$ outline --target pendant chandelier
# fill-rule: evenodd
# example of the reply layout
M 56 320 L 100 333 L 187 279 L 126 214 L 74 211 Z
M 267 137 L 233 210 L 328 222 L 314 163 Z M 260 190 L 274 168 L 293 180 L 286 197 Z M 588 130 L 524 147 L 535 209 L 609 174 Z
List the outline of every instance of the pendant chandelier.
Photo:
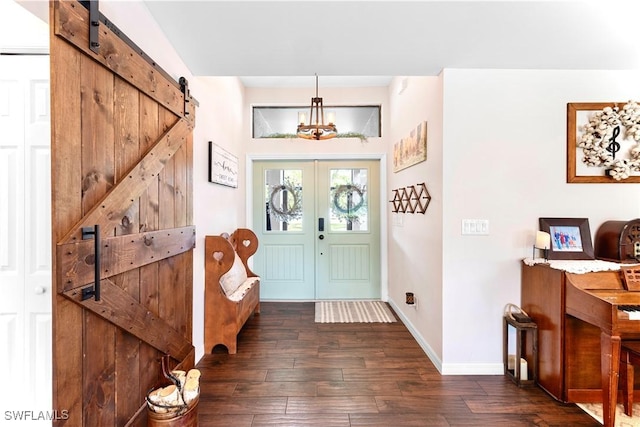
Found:
M 335 125 L 335 114 L 328 113 L 327 118 L 328 124 L 325 125 L 323 103 L 323 99 L 318 96 L 318 75 L 315 73 L 316 83 L 316 96 L 311 98 L 311 104 L 308 124 L 306 124 L 306 118 L 304 113 L 299 113 L 298 118 L 297 136 L 301 138 L 308 139 L 322 140 L 336 137 L 337 133 L 337 129 Z

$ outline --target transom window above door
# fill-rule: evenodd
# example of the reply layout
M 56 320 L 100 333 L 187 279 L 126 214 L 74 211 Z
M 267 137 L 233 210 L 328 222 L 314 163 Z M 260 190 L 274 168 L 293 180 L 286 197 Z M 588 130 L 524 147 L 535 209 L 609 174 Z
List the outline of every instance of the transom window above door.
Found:
M 309 115 L 309 106 L 254 106 L 252 112 L 253 138 L 295 138 L 296 127 L 300 113 Z M 334 113 L 338 132 L 337 137 L 358 137 L 362 138 L 375 137 L 381 137 L 381 107 L 377 105 L 367 105 L 363 106 L 324 106 L 325 114 Z

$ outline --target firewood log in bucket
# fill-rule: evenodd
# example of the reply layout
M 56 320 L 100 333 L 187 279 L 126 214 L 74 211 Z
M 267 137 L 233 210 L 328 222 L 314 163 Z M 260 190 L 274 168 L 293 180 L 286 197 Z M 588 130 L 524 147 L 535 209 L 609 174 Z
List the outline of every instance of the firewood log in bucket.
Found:
M 198 427 L 197 407 L 199 399 L 199 385 L 200 371 L 194 368 L 188 372 L 177 370 L 171 372 L 167 371 L 168 355 L 162 359 L 162 372 L 164 376 L 171 384 L 153 389 L 146 395 L 148 427 Z

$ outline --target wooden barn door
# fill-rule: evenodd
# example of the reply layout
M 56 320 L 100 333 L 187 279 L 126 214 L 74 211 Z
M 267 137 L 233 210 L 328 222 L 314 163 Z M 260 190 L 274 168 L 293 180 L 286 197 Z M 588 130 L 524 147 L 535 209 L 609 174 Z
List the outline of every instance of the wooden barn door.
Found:
M 53 358 L 53 406 L 58 419 L 54 424 L 69 426 L 109 426 L 142 425 L 146 423 L 145 394 L 158 380 L 160 356 L 170 354 L 172 367 L 187 369 L 194 365 L 194 348 L 192 344 L 192 252 L 195 242 L 195 229 L 192 225 L 192 130 L 195 124 L 195 100 L 190 98 L 186 81 L 176 82 L 170 78 L 103 16 L 93 13 L 75 1 L 51 1 L 52 186 L 52 232 L 54 245 Z M 100 20 L 96 29 L 90 23 L 97 15 Z M 96 291 L 95 282 L 100 284 L 99 296 Z

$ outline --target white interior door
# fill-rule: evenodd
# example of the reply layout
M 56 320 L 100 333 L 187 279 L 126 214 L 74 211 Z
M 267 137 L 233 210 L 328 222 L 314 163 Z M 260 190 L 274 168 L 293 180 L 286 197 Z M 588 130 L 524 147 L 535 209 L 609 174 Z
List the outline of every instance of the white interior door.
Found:
M 49 56 L 0 55 L 0 166 L 0 287 L 2 294 L 0 301 L 0 360 L 4 375 L 4 387 L 0 387 L 0 408 L 4 417 L 6 410 L 21 410 L 52 411 L 51 342 L 52 330 L 51 307 L 50 157 Z
M 254 258 L 254 271 L 261 276 L 261 298 L 266 300 L 365 299 L 379 299 L 381 295 L 380 280 L 379 161 L 316 161 L 267 161 L 253 162 L 253 183 L 254 229 L 260 241 L 259 249 Z

